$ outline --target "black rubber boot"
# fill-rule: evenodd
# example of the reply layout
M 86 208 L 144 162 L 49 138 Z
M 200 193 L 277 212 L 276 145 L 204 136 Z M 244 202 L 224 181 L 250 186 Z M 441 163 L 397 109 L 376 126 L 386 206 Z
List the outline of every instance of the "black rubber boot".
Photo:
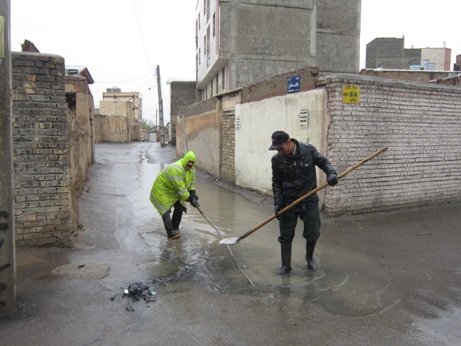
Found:
M 167 235 L 169 239 L 176 239 L 180 237 L 181 235 L 179 231 L 180 230 L 177 230 L 173 229 L 170 212 L 171 211 L 167 211 L 162 217 L 162 218 Z
M 279 271 L 278 272 L 279 275 L 283 275 L 288 273 L 292 270 L 291 265 L 291 263 L 292 243 L 281 243 L 281 255 L 282 265 Z
M 180 203 L 181 202 L 177 201 L 174 206 L 174 208 L 172 218 L 172 224 L 173 230 L 179 230 L 179 226 L 181 222 L 183 213 L 185 209 Z
M 168 238 L 171 240 L 177 239 L 177 238 L 181 237 L 181 234 L 179 230 L 174 230 L 170 233 L 168 233 Z
M 306 257 L 307 265 L 308 269 L 315 271 L 317 271 L 317 265 L 314 259 L 313 260 L 313 255 L 316 245 L 316 241 L 312 241 L 314 242 L 307 242 L 306 245 Z

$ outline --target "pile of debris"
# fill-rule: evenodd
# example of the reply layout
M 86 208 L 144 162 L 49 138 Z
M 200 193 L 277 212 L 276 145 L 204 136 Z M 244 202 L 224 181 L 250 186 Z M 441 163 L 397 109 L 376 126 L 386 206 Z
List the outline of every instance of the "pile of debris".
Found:
M 141 282 L 136 282 L 131 284 L 130 284 L 127 289 L 124 289 L 123 293 L 123 297 L 129 296 L 132 300 L 133 301 L 138 301 L 142 299 L 147 302 L 156 302 L 157 298 L 157 295 L 153 288 Z
M 148 280 L 147 283 L 141 282 L 135 282 L 130 284 L 127 288 L 123 289 L 123 293 L 122 297 L 130 297 L 133 302 L 141 300 L 141 299 L 147 302 L 157 302 L 157 295 L 152 286 L 156 284 L 159 285 L 168 286 L 175 282 L 187 280 L 191 278 L 193 273 L 186 267 L 174 275 L 167 277 L 162 277 Z

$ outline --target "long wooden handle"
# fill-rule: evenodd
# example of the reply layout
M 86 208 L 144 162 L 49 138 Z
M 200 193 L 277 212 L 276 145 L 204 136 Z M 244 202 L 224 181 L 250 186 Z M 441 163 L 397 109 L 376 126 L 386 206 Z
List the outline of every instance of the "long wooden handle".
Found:
M 312 190 L 306 194 L 302 196 L 278 212 L 278 215 L 280 215 L 292 208 L 298 204 L 302 201 L 308 198 L 314 194 L 328 186 L 328 183 L 325 183 L 320 186 Z M 337 178 L 340 179 L 351 172 L 380 154 L 387 150 L 389 148 L 384 147 L 356 164 L 350 167 L 341 173 Z M 238 238 L 238 241 L 242 240 L 256 231 L 277 217 L 276 213 L 260 223 L 250 230 Z

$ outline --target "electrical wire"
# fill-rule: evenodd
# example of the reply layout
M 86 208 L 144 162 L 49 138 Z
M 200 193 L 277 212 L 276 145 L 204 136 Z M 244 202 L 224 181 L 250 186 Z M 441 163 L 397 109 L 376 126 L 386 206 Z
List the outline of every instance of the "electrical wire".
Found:
M 145 56 L 147 64 L 148 65 L 150 74 L 154 75 L 153 71 L 147 51 L 144 36 L 141 27 L 139 19 L 138 12 L 139 12 L 136 5 L 136 1 L 134 0 L 132 0 L 132 4 L 134 9 L 135 15 L 136 20 L 140 36 L 142 43 L 143 49 Z

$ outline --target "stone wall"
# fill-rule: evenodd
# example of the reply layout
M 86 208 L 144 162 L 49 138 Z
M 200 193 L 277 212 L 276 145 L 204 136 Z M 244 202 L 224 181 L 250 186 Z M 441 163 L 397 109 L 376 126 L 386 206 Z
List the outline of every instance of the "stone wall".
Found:
M 131 142 L 131 133 L 130 128 L 128 125 L 128 119 L 126 116 L 104 115 L 99 114 L 95 116 L 95 137 L 96 143 L 104 142 L 117 143 L 126 143 Z
M 12 53 L 12 89 L 13 111 L 13 170 L 16 241 L 17 245 L 52 245 L 71 246 L 70 204 L 69 151 L 67 124 L 67 107 L 64 80 L 64 60 L 61 56 L 46 55 L 35 53 Z
M 65 77 L 65 85 L 67 104 L 67 117 L 68 133 L 69 153 L 71 197 L 70 205 L 71 215 L 71 223 L 73 229 L 79 224 L 79 198 L 83 192 L 84 184 L 88 176 L 88 169 L 93 162 L 95 153 L 93 124 L 94 118 L 94 101 L 85 78 L 76 76 Z

